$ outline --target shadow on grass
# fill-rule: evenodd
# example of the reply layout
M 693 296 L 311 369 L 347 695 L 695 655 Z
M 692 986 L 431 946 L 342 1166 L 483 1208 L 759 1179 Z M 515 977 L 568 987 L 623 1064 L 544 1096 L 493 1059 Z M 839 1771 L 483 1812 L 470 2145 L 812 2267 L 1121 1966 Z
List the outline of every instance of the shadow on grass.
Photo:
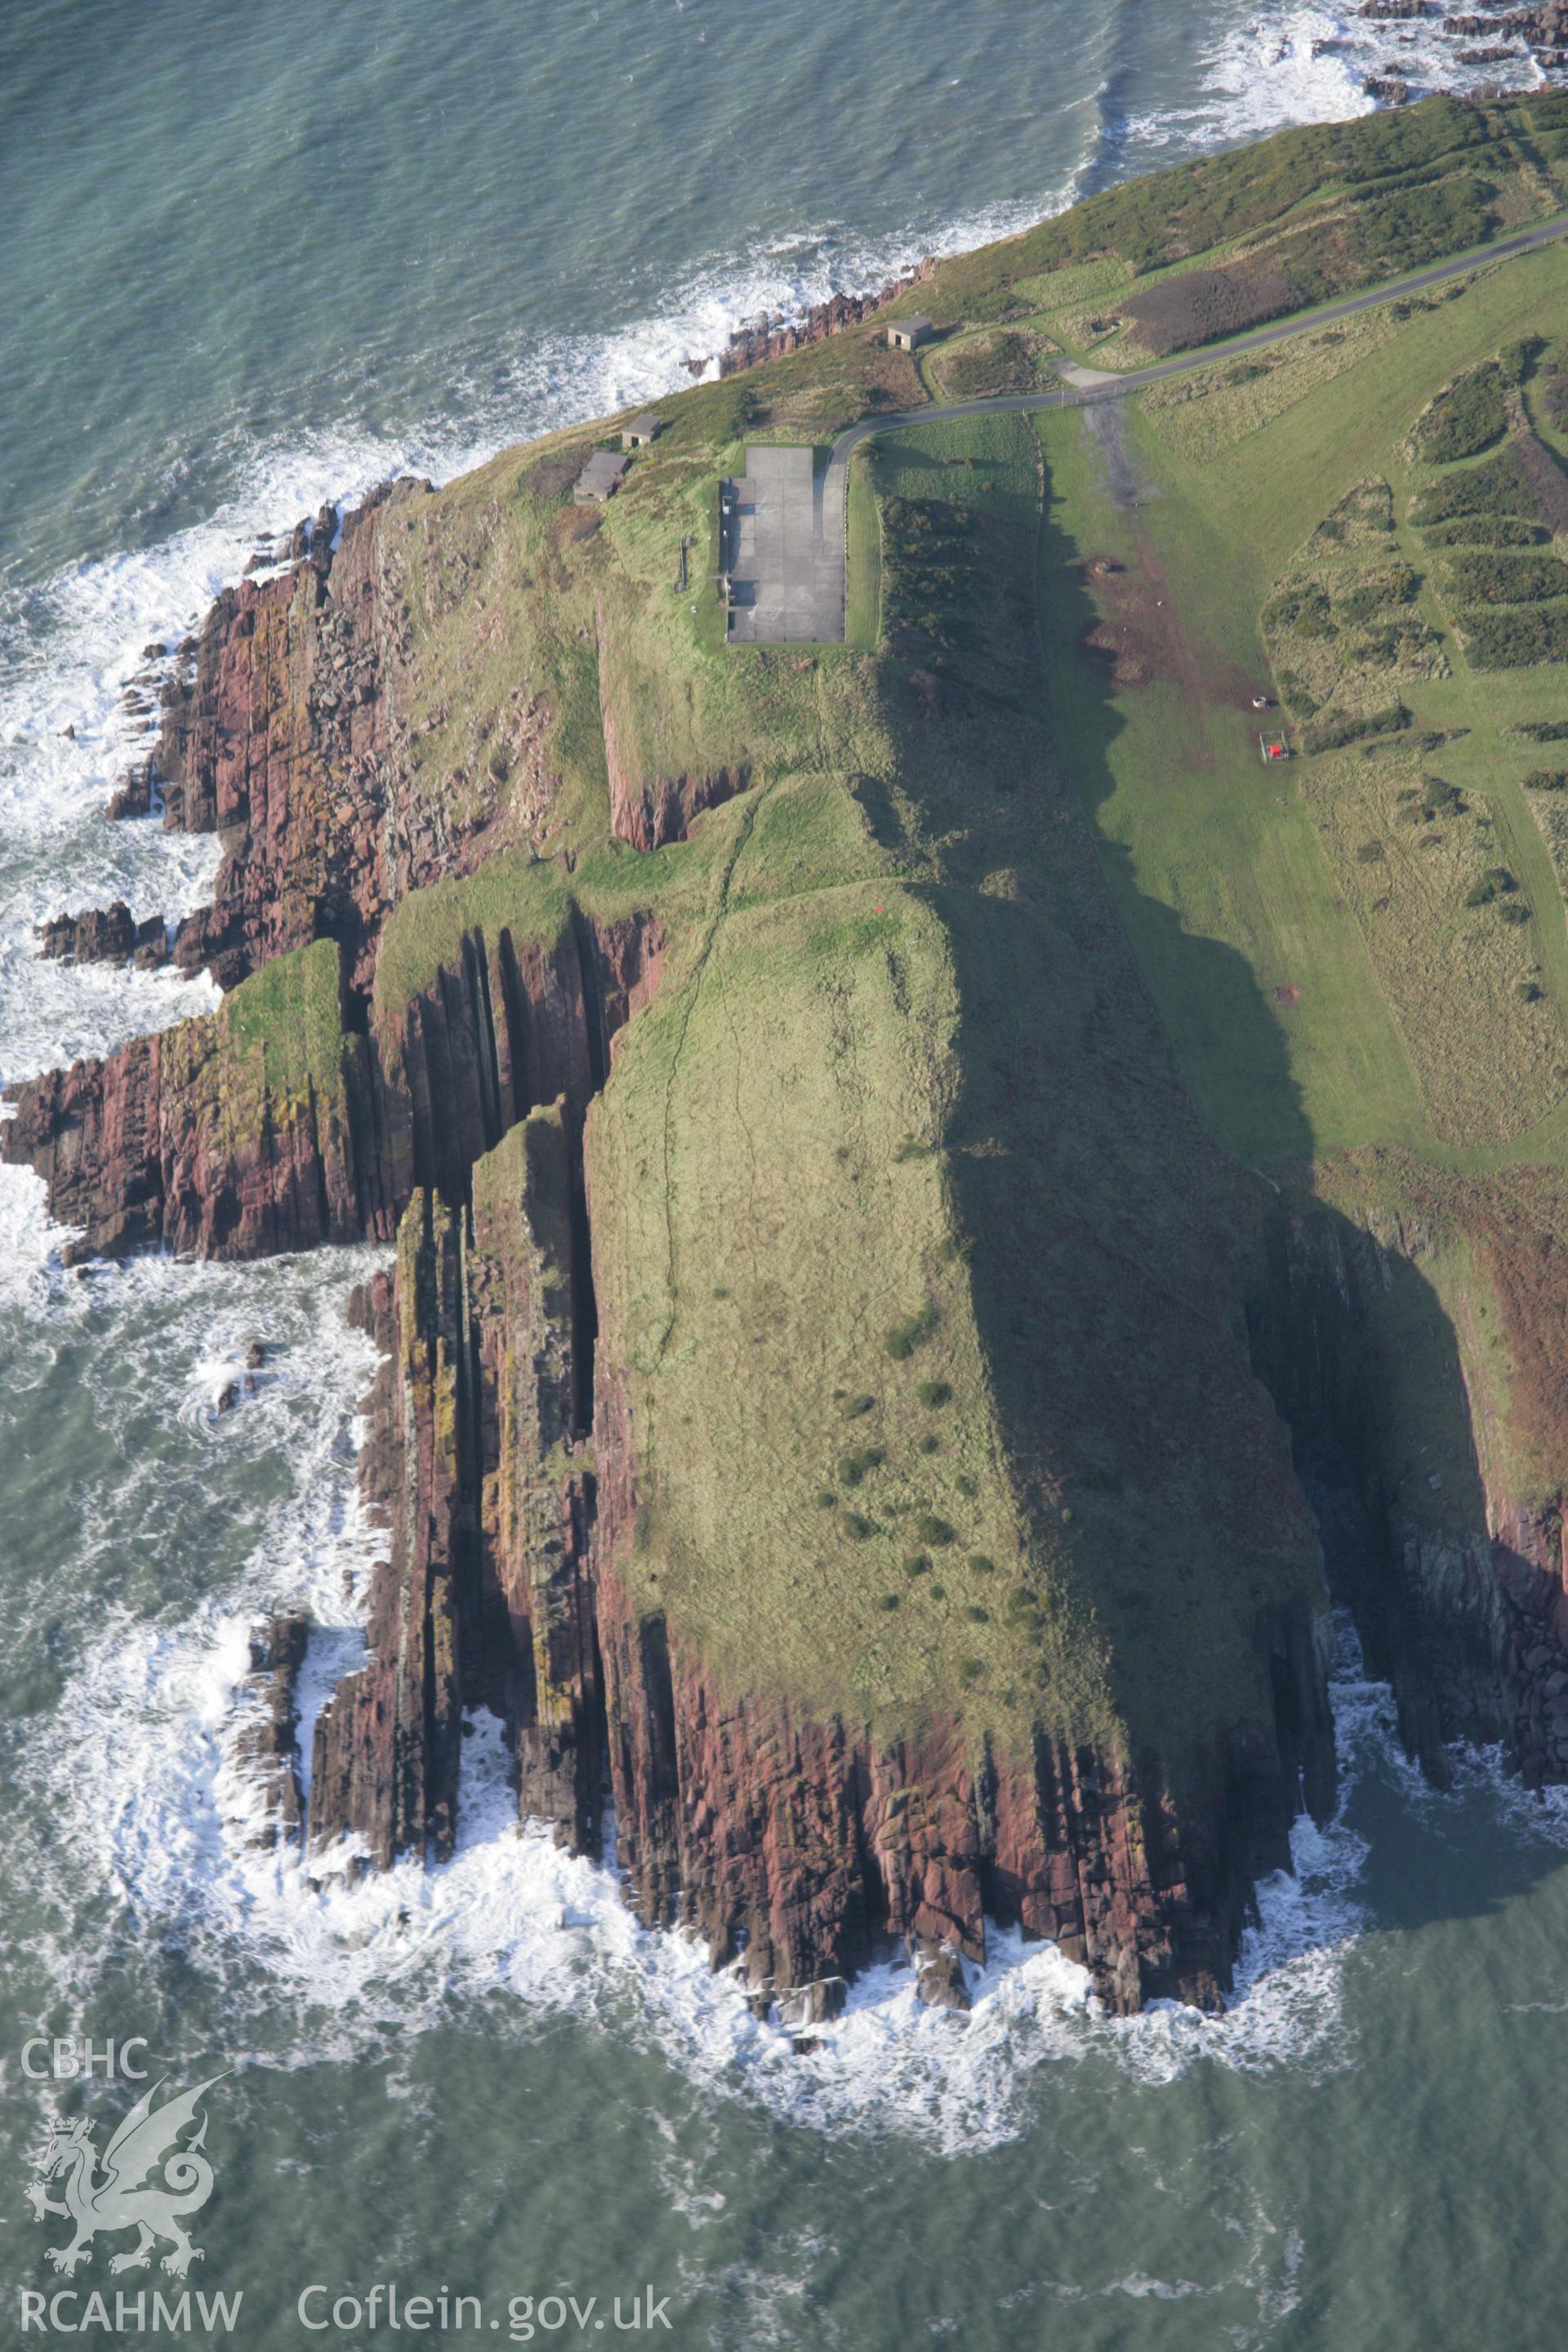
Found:
M 1434 1779 L 1446 1780 L 1445 1739 L 1510 1737 L 1517 1707 L 1493 1660 L 1491 1552 L 1470 1412 L 1455 1331 L 1430 1281 L 1409 1258 L 1387 1253 L 1297 1180 L 1284 1188 L 1240 1168 L 1205 1130 L 1129 941 L 1203 1013 L 1205 1051 L 1222 1057 L 1272 1160 L 1307 1170 L 1315 1140 L 1279 1025 L 1246 959 L 1140 893 L 1128 852 L 1099 833 L 1094 817 L 1115 787 L 1110 754 L 1121 725 L 1106 674 L 1081 647 L 1098 615 L 1080 578 L 1079 552 L 1047 518 L 1037 556 L 1043 623 L 1071 668 L 1071 725 L 1053 711 L 1030 609 L 1023 625 L 1016 517 L 973 509 L 985 600 L 952 660 L 911 626 L 892 642 L 906 679 L 890 687 L 901 764 L 942 845 L 943 880 L 933 894 L 951 939 L 962 1012 L 962 1086 L 948 1129 L 955 1223 L 971 1255 L 973 1298 L 1017 1486 L 1068 1606 L 1104 1642 L 1110 1698 L 1145 1787 L 1213 1798 L 1235 1841 L 1211 1869 L 1253 1875 L 1289 1860 L 1283 1835 L 1302 1793 L 1320 1815 L 1332 1806 L 1331 1733 L 1307 1626 L 1321 1540 L 1331 1590 L 1355 1614 L 1371 1672 L 1395 1681 L 1403 1738 Z M 1394 1488 L 1415 1415 L 1442 1483 L 1441 1529 L 1413 1547 Z

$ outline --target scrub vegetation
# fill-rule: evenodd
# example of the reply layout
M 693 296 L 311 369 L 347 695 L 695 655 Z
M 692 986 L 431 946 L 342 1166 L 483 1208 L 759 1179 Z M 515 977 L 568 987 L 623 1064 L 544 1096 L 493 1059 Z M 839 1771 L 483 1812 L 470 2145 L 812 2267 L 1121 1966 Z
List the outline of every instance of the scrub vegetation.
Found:
M 754 440 L 824 442 L 855 417 L 1033 378 L 1047 349 L 1173 347 L 1479 242 L 1567 189 L 1568 102 L 1546 95 L 1495 109 L 1444 101 L 1282 138 L 1105 194 L 1025 236 L 938 268 L 911 297 L 941 330 L 916 368 L 870 325 L 668 403 L 668 429 L 592 518 L 569 502 L 588 436 L 560 436 L 405 506 L 418 688 L 401 715 L 432 799 L 458 812 L 482 775 L 503 779 L 477 870 L 407 898 L 385 928 L 373 1023 L 394 1025 L 475 933 L 556 947 L 583 921 L 655 916 L 664 941 L 658 990 L 624 1032 L 587 1128 L 600 1346 L 629 1379 L 640 1505 L 632 1590 L 731 1681 L 893 1728 L 941 1709 L 981 1742 L 1052 1734 L 1174 1754 L 1263 1705 L 1262 1614 L 1321 1589 L 1280 1425 L 1252 1373 L 1240 1305 L 1275 1186 L 1404 1240 L 1425 1307 L 1392 1285 L 1388 1346 L 1408 1324 L 1410 1376 L 1462 1292 L 1506 1367 L 1547 1364 L 1540 1290 L 1516 1277 L 1527 1231 L 1554 1233 L 1568 1110 L 1568 944 L 1552 732 L 1568 729 L 1568 667 L 1542 391 L 1568 327 L 1568 257 L 1552 247 L 1116 407 L 916 424 L 879 437 L 850 469 L 848 643 L 731 650 L 712 584 L 717 484 Z M 614 836 L 615 793 L 724 782 L 680 837 L 644 853 Z M 309 1063 L 315 1014 L 281 997 L 244 1034 Z M 1497 1374 L 1505 1443 L 1529 1465 L 1550 1451 L 1509 1381 Z M 1541 162 L 1528 187 L 1509 142 L 1522 125 Z M 1412 1479 L 1413 1515 L 1458 1507 Z

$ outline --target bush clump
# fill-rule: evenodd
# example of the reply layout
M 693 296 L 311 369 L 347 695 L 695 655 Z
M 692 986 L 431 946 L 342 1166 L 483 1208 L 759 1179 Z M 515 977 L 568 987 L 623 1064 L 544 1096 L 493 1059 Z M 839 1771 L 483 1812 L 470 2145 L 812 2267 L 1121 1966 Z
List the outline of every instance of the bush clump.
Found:
M 1456 590 L 1461 600 L 1487 604 L 1514 605 L 1542 601 L 1568 594 L 1568 566 L 1552 556 L 1476 553 L 1455 557 L 1449 565 Z
M 1568 771 L 1538 769 L 1527 773 L 1523 779 L 1523 788 L 1530 791 L 1545 792 L 1557 792 L 1568 790 Z
M 1359 649 L 1359 657 L 1364 662 L 1391 667 L 1399 661 L 1407 648 L 1417 649 L 1438 641 L 1436 634 L 1416 617 L 1402 617 L 1385 621 L 1369 631 Z
M 1499 353 L 1498 367 L 1506 384 L 1516 387 L 1524 383 L 1545 345 L 1544 339 L 1538 335 L 1529 334 L 1510 343 Z
M 1507 730 L 1533 742 L 1555 742 L 1568 740 L 1568 720 L 1550 720 L 1535 722 L 1521 722 Z
M 906 1557 L 903 1562 L 904 1572 L 912 1579 L 930 1574 L 932 1564 L 929 1554 L 921 1552 Z
M 1442 777 L 1432 777 L 1426 781 L 1419 797 L 1420 812 L 1423 818 L 1429 823 L 1447 818 L 1456 818 L 1467 813 L 1467 805 L 1458 788 Z
M 1319 752 L 1342 748 L 1364 739 L 1400 732 L 1411 724 L 1411 713 L 1401 702 L 1372 714 L 1331 714 L 1305 731 L 1305 747 L 1309 752 Z
M 1519 926 L 1528 924 L 1531 919 L 1531 914 L 1528 907 L 1517 901 L 1512 901 L 1503 906 L 1500 910 L 1503 920 L 1510 925 Z
M 951 1385 L 943 1380 L 928 1380 L 920 1383 L 916 1392 L 921 1405 L 932 1409 L 940 1409 L 951 1402 L 952 1391 Z
M 1489 869 L 1466 893 L 1465 905 L 1477 908 L 1489 904 L 1499 898 L 1517 890 L 1518 883 L 1506 867 L 1494 867 Z
M 1308 639 L 1327 639 L 1338 634 L 1331 615 L 1330 599 L 1322 588 L 1310 584 L 1299 589 L 1284 592 L 1265 608 L 1262 617 L 1265 629 L 1274 634 L 1288 630 Z
M 987 1556 L 974 1553 L 969 1557 L 968 1565 L 971 1570 L 977 1573 L 989 1574 L 994 1572 L 994 1561 Z
M 1503 668 L 1568 661 L 1568 604 L 1537 605 L 1514 611 L 1468 610 L 1460 615 L 1471 660 L 1480 667 Z
M 1534 498 L 1521 474 L 1510 449 L 1504 449 L 1480 465 L 1452 475 L 1432 485 L 1412 509 L 1412 520 L 1419 527 L 1480 514 L 1535 518 Z
M 1479 455 L 1500 439 L 1507 427 L 1504 373 L 1496 362 L 1487 362 L 1458 377 L 1436 397 L 1416 429 L 1418 454 L 1428 463 L 1446 464 Z
M 844 1417 L 850 1419 L 860 1417 L 874 1408 L 876 1402 L 875 1397 L 868 1393 L 860 1393 L 848 1398 L 843 1407 Z
M 884 1346 L 888 1356 L 897 1362 L 907 1360 L 929 1335 L 935 1322 L 934 1311 L 928 1306 L 917 1314 L 905 1318 L 889 1328 L 884 1335 Z
M 859 1486 L 869 1473 L 881 1466 L 886 1457 L 882 1448 L 869 1447 L 845 1454 L 837 1462 L 837 1474 L 842 1484 L 850 1487 Z
M 1410 566 L 1401 565 L 1394 572 L 1363 583 L 1344 596 L 1332 607 L 1337 618 L 1356 625 L 1370 621 L 1392 608 L 1412 603 L 1420 587 L 1419 576 Z
M 852 1511 L 845 1511 L 840 1523 L 845 1535 L 852 1540 L 858 1542 L 868 1538 L 875 1532 L 872 1522 L 861 1515 Z
M 915 1531 L 921 1543 L 935 1548 L 949 1547 L 955 1539 L 955 1531 L 948 1522 L 936 1514 L 923 1513 L 916 1519 Z
M 1430 544 L 1436 547 L 1522 548 L 1542 544 L 1549 535 L 1542 526 L 1510 515 L 1477 515 L 1443 526 L 1436 526 L 1427 534 Z
M 900 1607 L 900 1595 L 891 1592 L 881 1595 L 879 1606 L 884 1612 L 895 1611 Z

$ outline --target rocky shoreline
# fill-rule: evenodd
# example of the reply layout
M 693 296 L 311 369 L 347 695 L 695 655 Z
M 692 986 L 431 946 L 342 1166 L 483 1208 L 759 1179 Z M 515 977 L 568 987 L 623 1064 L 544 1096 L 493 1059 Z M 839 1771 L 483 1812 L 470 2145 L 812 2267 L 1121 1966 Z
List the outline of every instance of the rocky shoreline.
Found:
M 334 549 L 323 521 L 286 570 L 225 592 L 170 688 L 152 764 L 170 829 L 220 832 L 226 848 L 213 903 L 174 932 L 174 961 L 235 983 L 306 949 L 335 999 L 342 1033 L 331 1055 L 287 1085 L 242 1052 L 234 1006 L 15 1088 L 0 1149 L 46 1178 L 53 1215 L 82 1231 L 68 1258 L 150 1247 L 234 1259 L 363 1239 L 397 1243 L 395 1264 L 355 1309 L 384 1347 L 361 1475 L 388 1545 L 372 1592 L 368 1657 L 317 1720 L 308 1816 L 300 1794 L 293 1689 L 309 1633 L 289 1619 L 258 1638 L 250 1758 L 275 1838 L 306 1840 L 314 1865 L 383 1866 L 402 1853 L 449 1853 L 460 1800 L 462 1709 L 484 1703 L 505 1723 L 522 1814 L 594 1854 L 612 1801 L 629 1899 L 649 1925 L 690 1927 L 792 2026 L 833 2014 L 849 1978 L 892 1938 L 908 1947 L 928 1999 L 954 2005 L 992 1918 L 1058 1941 L 1119 2011 L 1166 1992 L 1211 2005 L 1223 1998 L 1257 1875 L 1289 1864 L 1289 1831 L 1306 1791 L 1320 1814 L 1331 1803 L 1332 1761 L 1320 1642 L 1307 1619 L 1259 1630 L 1274 1665 L 1275 1713 L 1173 1783 L 1161 1764 L 1043 1741 L 1031 1758 L 970 1753 L 953 1723 L 890 1742 L 721 1686 L 658 1618 L 637 1614 L 624 1576 L 637 1509 L 630 1404 L 621 1371 L 594 1343 L 593 1207 L 583 1179 L 582 1127 L 622 1027 L 658 989 L 663 938 L 654 919 L 568 923 L 552 947 L 477 933 L 409 1005 L 378 1018 L 371 988 L 381 923 L 404 893 L 470 860 L 474 835 L 443 833 L 410 802 L 396 748 L 407 629 L 386 529 L 407 486 L 389 485 L 344 520 Z M 646 849 L 738 782 L 721 779 L 658 804 L 619 794 L 616 830 Z M 55 926 L 50 944 L 78 954 L 153 946 L 117 908 Z
M 658 999 L 670 947 L 645 862 L 757 780 L 744 742 L 712 767 L 643 772 L 605 612 L 574 614 L 585 673 L 580 721 L 594 736 L 622 892 L 608 917 L 582 904 L 562 857 L 548 924 L 478 912 L 438 938 L 405 992 L 377 988 L 389 921 L 411 894 L 471 876 L 497 852 L 544 864 L 492 766 L 443 794 L 421 787 L 414 757 L 415 606 L 405 510 L 429 486 L 404 479 L 298 526 L 281 556 L 223 593 L 161 687 L 156 745 L 117 795 L 114 814 L 222 840 L 212 904 L 169 929 L 117 904 L 46 925 L 45 953 L 208 969 L 226 993 L 215 1013 L 10 1088 L 0 1156 L 39 1172 L 74 1260 L 151 1247 L 231 1261 L 367 1240 L 396 1252 L 353 1309 L 380 1348 L 360 1478 L 384 1546 L 373 1577 L 366 1655 L 316 1719 L 306 1805 L 297 1689 L 310 1628 L 290 1614 L 258 1633 L 240 1746 L 269 1842 L 297 1843 L 319 1873 L 452 1853 L 463 1800 L 464 1714 L 483 1706 L 502 1724 L 520 1812 L 578 1853 L 601 1854 L 610 1810 L 628 1899 L 649 1927 L 688 1928 L 794 2032 L 834 2015 L 854 1974 L 901 1945 L 928 2001 L 959 2007 L 991 1921 L 1057 1942 L 1119 2013 L 1158 1997 L 1222 2003 L 1260 1877 L 1289 1867 L 1293 1822 L 1332 1816 L 1335 1779 L 1325 1619 L 1314 1601 L 1245 1605 L 1259 1703 L 1178 1755 L 1037 1733 L 1006 1747 L 939 1708 L 895 1731 L 721 1675 L 634 1573 L 642 1512 L 635 1356 L 601 1339 L 598 1302 L 614 1287 L 584 1134 L 625 1034 Z M 1310 1197 L 1226 1172 L 1222 1199 L 1249 1266 L 1245 1299 L 1217 1279 L 1202 1302 L 1205 1341 L 1226 1356 L 1226 1406 L 1257 1437 L 1260 1515 L 1280 1551 L 1310 1499 L 1332 1589 L 1352 1610 L 1373 1669 L 1393 1680 L 1406 1747 L 1440 1780 L 1453 1738 L 1500 1742 L 1531 1784 L 1568 1780 L 1568 1548 L 1562 1499 L 1526 1510 L 1477 1469 L 1453 1534 L 1416 1527 L 1397 1496 L 1376 1375 L 1376 1307 L 1414 1253 Z M 1151 1061 L 1113 911 L 1098 906 L 1079 961 L 1105 965 L 1110 1060 Z M 534 815 L 552 803 L 545 699 L 510 679 L 509 752 Z M 732 346 L 736 368 L 774 356 L 796 330 L 770 320 Z M 903 287 L 808 321 L 812 341 L 852 324 Z
M 925 280 L 936 266 L 934 256 L 928 257 L 876 290 L 860 293 L 839 292 L 792 317 L 784 312 L 763 313 L 732 331 L 724 349 L 716 355 L 721 379 L 781 357 L 857 326 Z M 715 363 L 715 354 L 689 357 L 683 362 L 689 374 L 700 379 Z

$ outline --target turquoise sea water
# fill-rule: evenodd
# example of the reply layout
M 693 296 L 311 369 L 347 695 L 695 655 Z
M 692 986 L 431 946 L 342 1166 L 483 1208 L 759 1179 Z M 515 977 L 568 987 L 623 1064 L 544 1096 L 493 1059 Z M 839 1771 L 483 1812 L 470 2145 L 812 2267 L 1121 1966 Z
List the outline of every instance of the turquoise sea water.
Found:
M 60 2287 L 43 2253 L 67 2233 L 24 2201 L 47 2119 L 81 2102 L 23 2063 L 30 2036 L 141 2037 L 177 2084 L 213 2076 L 205 2143 L 218 2176 L 189 2285 L 244 2296 L 233 2341 L 259 2347 L 394 2342 L 369 2290 L 481 2298 L 445 2340 L 591 2341 L 652 2290 L 680 2347 L 1249 2347 L 1489 2352 L 1555 2344 L 1567 2319 L 1556 2188 L 1568 2155 L 1568 1803 L 1530 1803 L 1481 1758 L 1439 1799 L 1415 1781 L 1349 1646 L 1338 1688 L 1346 1802 L 1330 1832 L 1300 1832 L 1297 1878 L 1265 1887 L 1240 2000 L 1224 2021 L 1166 2010 L 1123 2026 L 1092 2015 L 1079 1974 L 1047 1950 L 1000 1944 L 968 2023 L 919 2014 L 900 1974 L 873 1977 L 818 2056 L 797 2059 L 687 1947 L 636 1929 L 611 1875 L 513 1834 L 481 1730 L 470 1744 L 462 1853 L 447 1870 L 320 1892 L 247 1843 L 247 1790 L 232 1769 L 233 1694 L 257 1612 L 305 1600 L 352 1657 L 369 1551 L 354 1507 L 353 1411 L 370 1363 L 342 1310 L 363 1255 L 239 1269 L 144 1262 L 79 1277 L 59 1269 L 30 1178 L 0 1182 L 0 2342 L 43 2340 L 18 2297 Z M 0 217 L 7 221 L 0 400 L 0 1073 L 17 1076 L 208 1003 L 205 985 L 37 964 L 36 918 L 127 894 L 140 914 L 199 899 L 215 852 L 97 814 L 135 734 L 119 696 L 144 643 L 178 634 L 266 530 L 404 464 L 442 475 L 513 437 L 665 388 L 738 323 L 1030 219 L 1102 179 L 1289 121 L 1359 108 L 1358 73 L 1404 35 L 1332 9 L 1204 0 L 922 0 L 853 12 L 812 0 L 509 0 L 26 5 L 0 14 Z M 216 1398 L 258 1334 L 269 1352 L 255 1397 L 220 1417 Z M 104 2249 L 73 2284 L 85 2295 L 176 2286 L 160 2273 L 111 2279 Z

